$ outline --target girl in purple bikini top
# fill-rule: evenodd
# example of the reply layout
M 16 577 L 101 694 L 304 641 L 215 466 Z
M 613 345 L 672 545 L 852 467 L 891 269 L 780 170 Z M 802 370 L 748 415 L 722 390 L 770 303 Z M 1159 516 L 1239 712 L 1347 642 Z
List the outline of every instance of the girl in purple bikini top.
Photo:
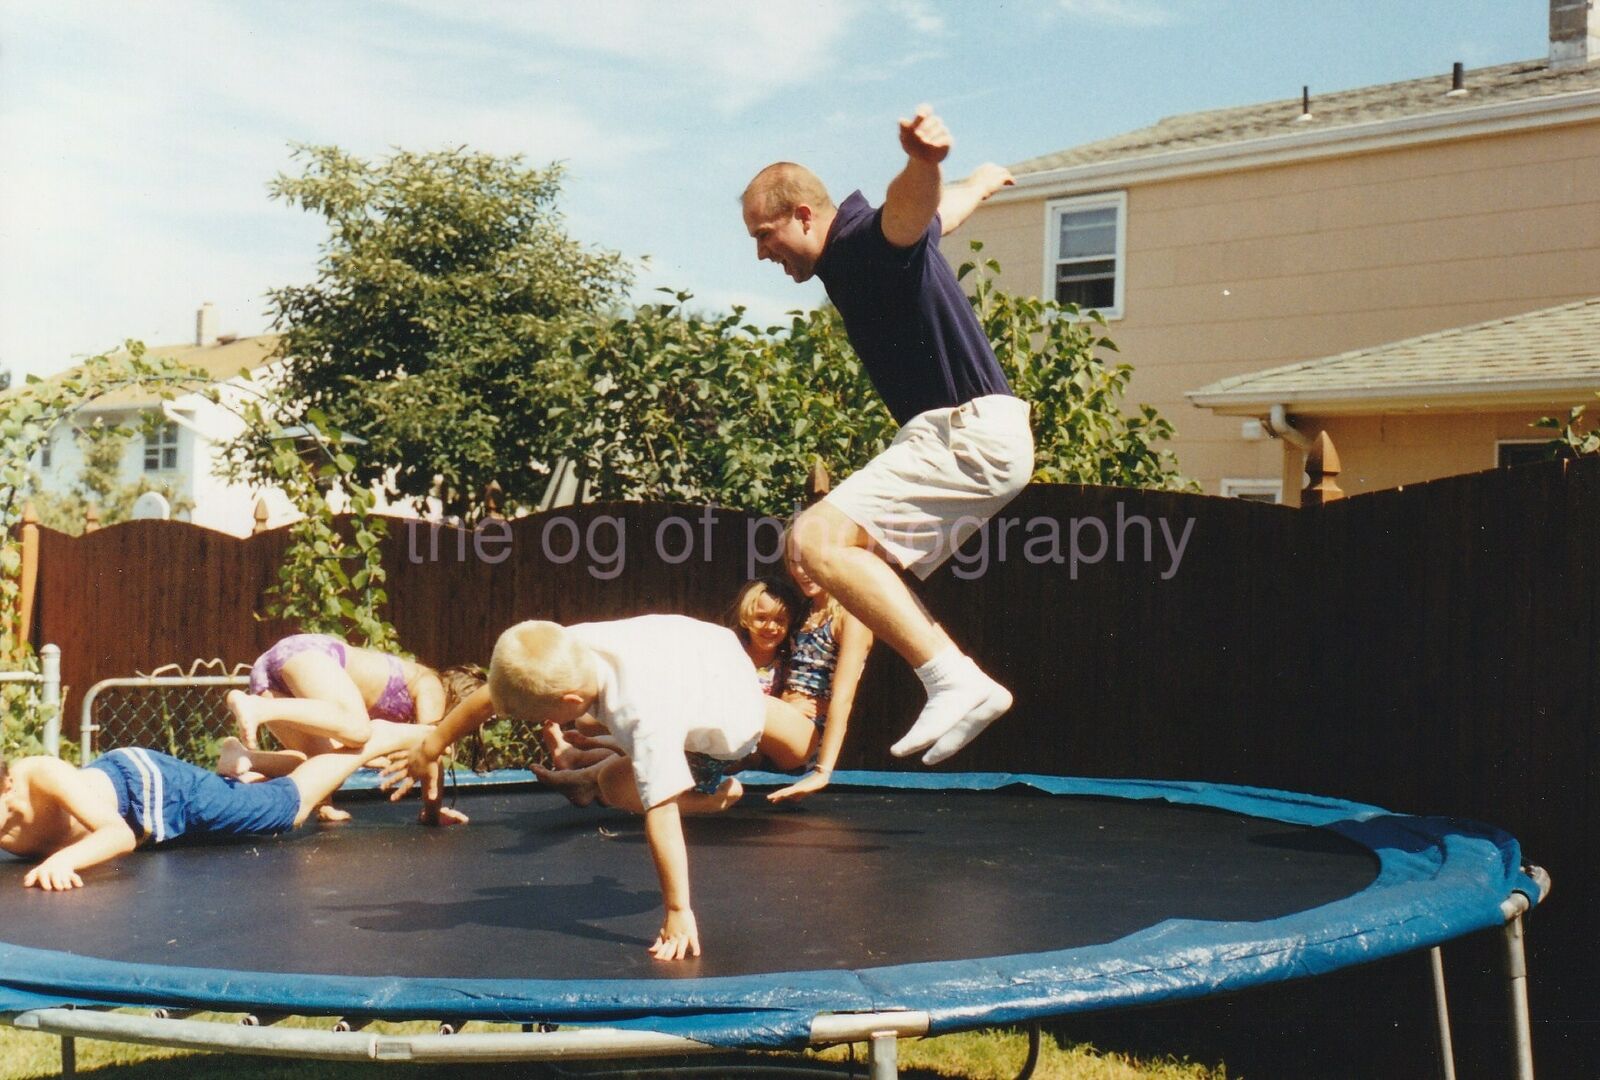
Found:
M 285 663 L 294 656 L 307 652 L 320 652 L 336 661 L 342 668 L 348 668 L 349 645 L 337 638 L 319 634 L 298 634 L 279 640 L 255 662 L 251 672 L 250 693 L 256 696 L 269 689 L 283 696 L 295 696 L 283 680 L 282 670 Z M 393 655 L 382 654 L 389 667 L 387 682 L 376 700 L 368 706 L 369 717 L 403 723 L 417 721 L 416 704 L 406 680 L 403 661 Z

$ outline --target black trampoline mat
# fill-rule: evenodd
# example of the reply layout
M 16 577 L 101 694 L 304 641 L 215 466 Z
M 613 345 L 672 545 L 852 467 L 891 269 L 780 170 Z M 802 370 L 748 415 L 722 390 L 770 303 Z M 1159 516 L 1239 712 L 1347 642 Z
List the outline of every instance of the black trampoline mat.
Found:
M 414 977 L 579 979 L 734 975 L 978 958 L 1102 944 L 1170 919 L 1259 921 L 1302 911 L 1351 895 L 1374 881 L 1379 863 L 1370 851 L 1333 833 L 1212 810 L 1124 800 L 1044 795 L 1018 788 L 1003 792 L 827 791 L 794 808 L 769 808 L 758 789 L 726 815 L 686 820 L 694 907 L 706 956 L 684 964 L 657 964 L 645 953 L 662 919 L 659 892 L 639 818 L 604 809 L 579 809 L 542 790 L 462 792 L 457 805 L 473 817 L 467 827 L 429 829 L 414 825 L 416 805 L 356 800 L 348 825 L 309 827 L 291 836 L 140 851 L 83 873 L 87 888 L 54 895 L 19 887 L 28 864 L 0 855 L 0 889 L 10 889 L 1 938 L 9 943 L 139 963 L 292 973 Z

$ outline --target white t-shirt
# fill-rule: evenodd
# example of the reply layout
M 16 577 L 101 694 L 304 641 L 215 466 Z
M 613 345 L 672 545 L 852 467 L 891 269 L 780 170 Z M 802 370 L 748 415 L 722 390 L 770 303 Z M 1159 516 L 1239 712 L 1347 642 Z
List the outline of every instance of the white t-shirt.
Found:
M 631 761 L 643 807 L 650 808 L 695 786 L 684 751 L 735 761 L 755 751 L 764 728 L 766 703 L 752 663 L 735 634 L 726 628 L 679 615 L 648 615 L 628 619 L 572 625 L 568 630 L 599 657 L 599 692 L 592 712 L 614 734 Z

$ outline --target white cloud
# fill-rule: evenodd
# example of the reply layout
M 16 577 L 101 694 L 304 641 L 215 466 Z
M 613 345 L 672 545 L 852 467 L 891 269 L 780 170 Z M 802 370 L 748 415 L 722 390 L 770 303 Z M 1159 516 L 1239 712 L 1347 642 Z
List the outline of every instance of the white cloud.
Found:
M 913 30 L 924 35 L 937 36 L 945 33 L 946 25 L 943 16 L 939 13 L 925 0 L 892 0 L 888 6 L 893 15 L 902 20 Z
M 1057 0 L 1059 8 L 1067 15 L 1099 23 L 1135 27 L 1146 27 L 1166 25 L 1174 21 L 1174 14 L 1166 4 L 1150 0 Z
M 826 75 L 833 64 L 836 48 L 858 9 L 850 0 L 769 0 L 760 4 L 734 0 L 682 0 L 668 5 L 651 0 L 485 0 L 467 5 L 449 0 L 401 0 L 406 6 L 445 22 L 476 23 L 535 46 L 625 59 L 643 68 L 668 71 L 681 80 L 711 91 L 701 103 L 737 111 L 780 91 Z

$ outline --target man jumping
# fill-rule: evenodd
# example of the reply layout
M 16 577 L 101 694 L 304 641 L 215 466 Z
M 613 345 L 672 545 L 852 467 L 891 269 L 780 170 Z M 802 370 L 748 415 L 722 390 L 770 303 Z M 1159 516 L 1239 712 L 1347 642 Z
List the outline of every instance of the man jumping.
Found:
M 820 277 L 872 382 L 901 428 L 891 446 L 797 518 L 789 537 L 790 558 L 914 667 L 929 696 L 913 727 L 891 749 L 898 757 L 926 750 L 923 761 L 930 766 L 951 757 L 1012 706 L 1012 694 L 980 669 L 930 616 L 885 558 L 925 579 L 1028 483 L 1034 466 L 1028 405 L 1013 395 L 972 307 L 938 248 L 938 239 L 958 227 L 985 198 L 1014 181 L 1004 167 L 987 163 L 962 182 L 942 186 L 941 165 L 951 149 L 951 135 L 926 104 L 900 125 L 899 138 L 908 160 L 876 209 L 857 190 L 836 207 L 818 177 L 800 165 L 780 161 L 760 171 L 742 194 L 743 217 L 761 260 L 777 262 L 796 282 Z

